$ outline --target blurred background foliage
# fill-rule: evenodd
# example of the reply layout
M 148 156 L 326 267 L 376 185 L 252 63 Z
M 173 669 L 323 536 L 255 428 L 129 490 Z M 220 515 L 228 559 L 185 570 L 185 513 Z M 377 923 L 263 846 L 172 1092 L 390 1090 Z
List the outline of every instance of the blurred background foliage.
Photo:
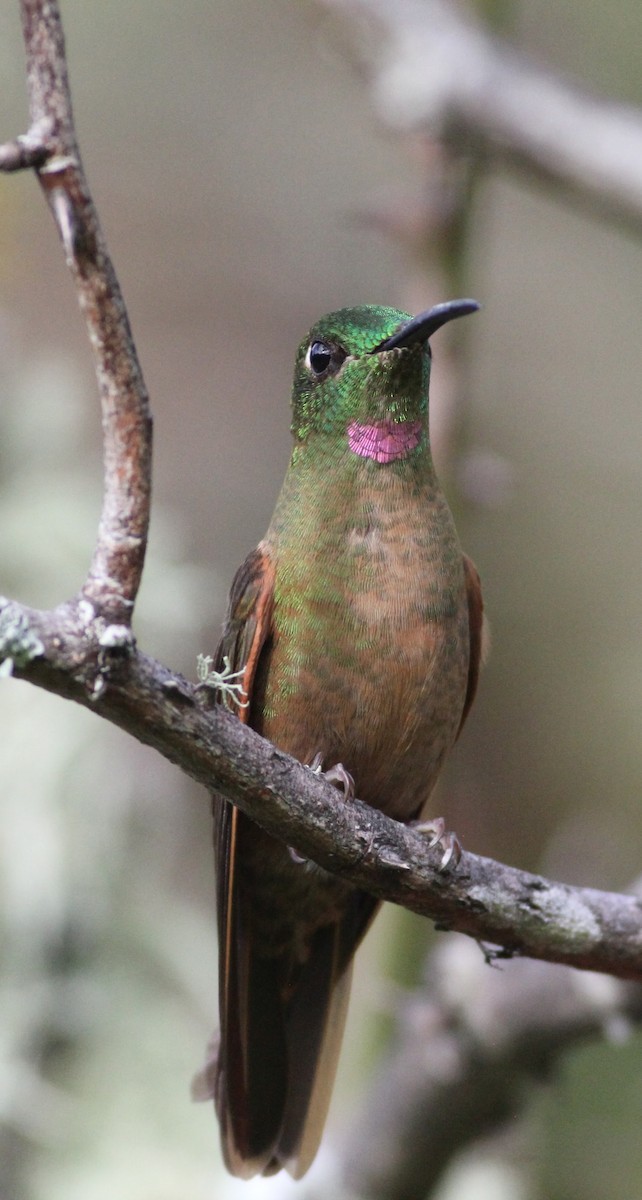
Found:
M 182 5 L 68 0 L 62 4 L 78 131 L 86 167 L 127 301 L 155 415 L 155 504 L 148 565 L 135 628 L 144 648 L 194 679 L 197 652 L 212 652 L 233 570 L 264 532 L 287 461 L 290 375 L 295 347 L 304 331 L 324 310 L 371 301 L 415 309 L 437 299 L 416 244 L 367 212 L 412 214 L 430 184 L 425 147 L 378 127 L 347 49 L 348 35 L 310 0 L 186 0 Z M 443 461 L 465 545 L 480 566 L 495 644 L 474 712 L 437 805 L 469 848 L 580 883 L 623 889 L 638 872 L 642 837 L 642 652 L 640 500 L 642 477 L 642 255 L 636 240 L 574 211 L 512 175 L 492 173 L 476 181 L 460 278 L 484 308 L 467 330 L 465 394 L 454 455 Z M 241 1194 L 221 1173 L 214 1115 L 189 1103 L 187 1087 L 215 1019 L 215 946 L 208 800 L 166 763 L 84 712 L 17 682 L 3 680 L 0 692 L 0 1197 L 4 1200 L 192 1200 Z M 88 562 L 100 497 L 99 419 L 91 359 L 57 239 L 34 179 L 27 174 L 2 181 L 0 200 L 0 591 L 49 606 L 77 590 Z M 536 1098 L 505 1158 L 491 1146 L 471 1152 L 444 1183 L 441 1196 L 519 1200 L 632 1200 L 642 1194 L 642 1037 L 576 1051 Z M 569 0 L 564 4 L 494 4 L 518 46 L 611 97 L 642 105 L 642 10 L 635 0 Z M 363 1096 L 363 1078 L 394 1007 L 394 988 L 417 978 L 429 929 L 404 914 L 385 912 L 361 954 L 332 1128 Z M 18 4 L 5 3 L 0 13 L 1 137 L 26 128 Z M 440 353 L 437 345 L 433 405 L 440 405 Z

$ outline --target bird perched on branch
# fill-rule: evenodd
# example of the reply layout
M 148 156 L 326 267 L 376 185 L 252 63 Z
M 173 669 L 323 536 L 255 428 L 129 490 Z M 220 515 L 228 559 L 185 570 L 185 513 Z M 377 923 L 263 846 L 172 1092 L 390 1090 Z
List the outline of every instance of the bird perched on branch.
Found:
M 478 573 L 463 551 L 433 467 L 428 432 L 429 337 L 443 324 L 479 308 L 473 300 L 442 303 L 414 318 L 394 309 L 368 306 L 342 310 L 322 318 L 298 348 L 293 387 L 293 454 L 268 533 L 236 573 L 217 659 L 219 700 L 235 708 L 228 680 L 235 679 L 239 717 L 275 744 L 359 798 L 404 823 L 419 819 L 474 699 L 480 662 L 482 602 Z M 214 1097 L 228 1170 L 245 1178 L 286 1168 L 296 1179 L 306 1171 L 317 1151 L 332 1088 L 345 1019 L 354 952 L 379 903 L 300 857 L 218 796 L 214 800 L 220 968 L 220 1037 L 195 1089 Z M 446 861 L 459 847 L 438 820 L 429 827 L 444 844 Z

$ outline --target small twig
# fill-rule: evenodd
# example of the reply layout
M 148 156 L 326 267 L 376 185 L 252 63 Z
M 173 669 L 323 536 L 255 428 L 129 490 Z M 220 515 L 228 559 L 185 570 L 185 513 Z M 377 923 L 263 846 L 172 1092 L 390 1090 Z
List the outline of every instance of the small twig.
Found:
M 126 310 L 83 170 L 75 135 L 63 36 L 57 0 L 21 0 L 22 17 L 27 59 L 27 76 L 31 123 L 30 132 L 0 147 L 0 169 L 10 171 L 34 166 L 61 236 L 94 353 L 102 406 L 104 441 L 104 498 L 98 535 L 88 576 L 81 592 L 86 622 L 96 613 L 114 623 L 129 623 L 141 579 L 148 533 L 151 484 L 151 421 L 146 390 L 131 334 Z
M 472 145 L 487 156 L 525 170 L 601 217 L 628 225 L 639 235 L 642 224 L 642 115 L 638 109 L 596 98 L 541 68 L 486 31 L 466 10 L 466 16 L 453 0 L 317 0 L 326 9 L 334 10 L 355 22 L 352 48 L 369 75 L 380 119 L 397 129 L 422 130 L 464 151 Z
M 49 155 L 42 134 L 27 133 L 19 136 L 15 139 L 0 146 L 0 171 L 9 173 L 20 170 L 34 168 L 43 165 Z

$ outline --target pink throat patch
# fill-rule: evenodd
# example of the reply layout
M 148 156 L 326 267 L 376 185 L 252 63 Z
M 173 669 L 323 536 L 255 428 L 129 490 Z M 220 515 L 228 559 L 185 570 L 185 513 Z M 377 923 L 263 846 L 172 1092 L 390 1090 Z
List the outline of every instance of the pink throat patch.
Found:
M 380 464 L 386 464 L 405 457 L 418 446 L 422 438 L 423 426 L 421 421 L 395 422 L 389 418 L 373 425 L 365 425 L 352 421 L 347 430 L 350 449 L 359 456 L 368 458 Z

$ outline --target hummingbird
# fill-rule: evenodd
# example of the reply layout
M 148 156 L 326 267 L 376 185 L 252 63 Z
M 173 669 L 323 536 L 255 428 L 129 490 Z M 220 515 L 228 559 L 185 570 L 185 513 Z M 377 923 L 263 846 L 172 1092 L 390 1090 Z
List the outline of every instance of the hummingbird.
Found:
M 215 664 L 221 680 L 217 698 L 263 736 L 340 787 L 337 804 L 353 795 L 405 824 L 419 820 L 473 701 L 480 668 L 483 606 L 478 572 L 461 548 L 450 511 L 435 474 L 429 442 L 428 401 L 432 335 L 446 322 L 477 310 L 476 301 L 456 299 L 413 316 L 389 307 L 349 307 L 322 317 L 298 347 L 292 395 L 292 456 L 267 534 L 236 573 Z M 214 1098 L 226 1168 L 243 1179 L 284 1169 L 297 1179 L 308 1169 L 318 1149 L 332 1089 L 347 1009 L 353 956 L 378 907 L 378 901 L 326 872 L 268 834 L 223 798 L 214 796 L 219 952 L 220 1033 L 194 1089 L 197 1098 Z M 459 850 L 454 835 L 445 835 L 445 861 Z M 439 818 L 429 825 L 439 841 L 446 826 Z M 228 681 L 236 680 L 236 704 Z

